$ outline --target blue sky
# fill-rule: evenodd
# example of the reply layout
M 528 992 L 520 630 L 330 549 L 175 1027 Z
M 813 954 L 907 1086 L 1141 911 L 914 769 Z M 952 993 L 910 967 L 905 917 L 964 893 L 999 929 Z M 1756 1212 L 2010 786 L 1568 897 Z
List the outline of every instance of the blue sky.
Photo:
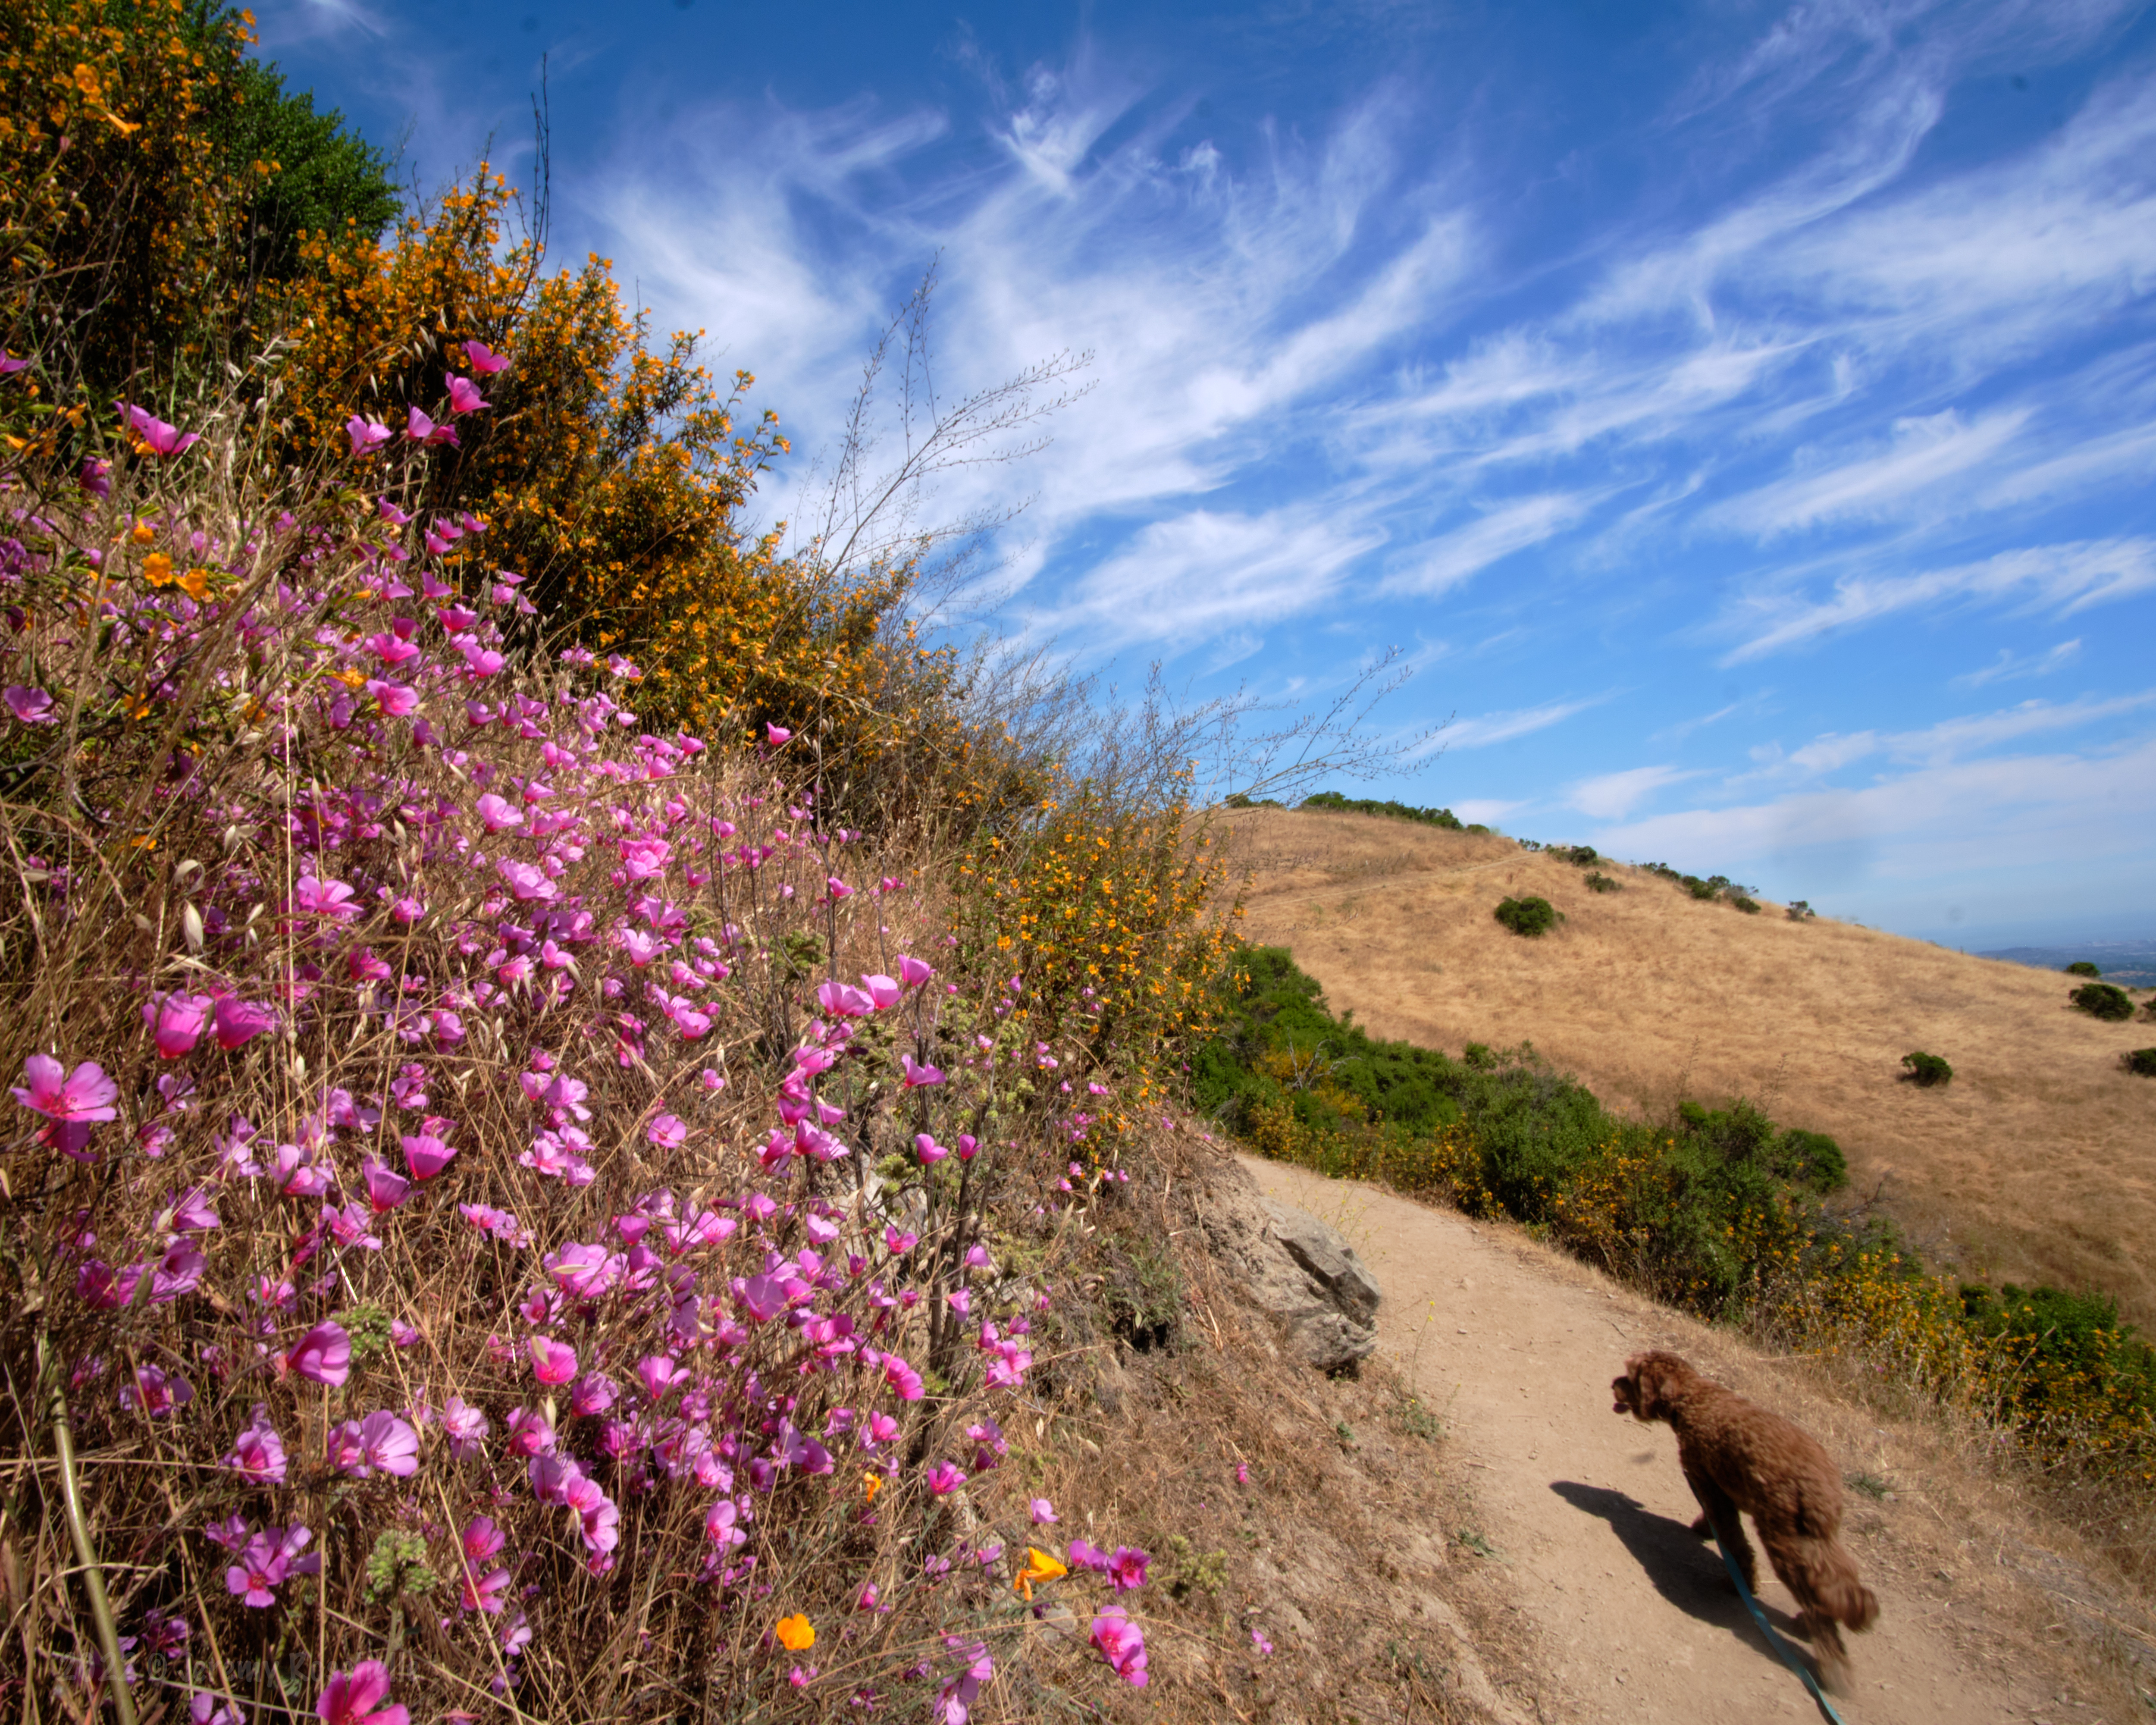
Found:
M 263 50 L 434 187 L 481 155 L 528 177 L 531 96 L 548 56 L 557 255 L 603 252 L 662 324 L 705 329 L 721 364 L 751 367 L 798 453 L 759 501 L 767 517 L 797 519 L 879 327 L 939 254 L 938 388 L 978 388 L 1060 350 L 1090 352 L 1091 387 L 1026 465 L 957 474 L 933 506 L 945 512 L 1030 499 L 998 542 L 1006 625 L 1123 676 L 1158 659 L 1178 687 L 1321 702 L 1389 646 L 1416 672 L 1380 714 L 1403 737 L 1446 726 L 1423 759 L 1363 792 L 1446 805 L 1516 833 L 1732 876 L 1835 913 L 1960 946 L 2156 935 L 2156 21 L 2144 5 L 2037 3 L 1386 4 L 756 8 L 708 1 L 258 0 Z

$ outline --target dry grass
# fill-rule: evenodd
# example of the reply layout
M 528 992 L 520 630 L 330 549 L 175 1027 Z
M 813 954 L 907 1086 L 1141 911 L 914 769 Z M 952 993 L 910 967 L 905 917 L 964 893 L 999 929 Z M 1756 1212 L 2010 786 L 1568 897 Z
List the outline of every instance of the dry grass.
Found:
M 2156 1085 L 2121 1070 L 2119 1052 L 2156 1040 L 2148 1023 L 2103 1024 L 2070 1008 L 2066 978 L 1826 919 L 1794 924 L 1774 905 L 1757 917 L 1692 899 L 1645 871 L 1604 864 L 1625 890 L 1598 896 L 1582 886 L 1583 870 L 1499 837 L 1450 833 L 1367 816 L 1253 811 L 1229 817 L 1238 861 L 1251 873 L 1245 931 L 1250 939 L 1290 947 L 1337 1010 L 1352 1009 L 1371 1032 L 1456 1052 L 1470 1040 L 1496 1045 L 1526 1041 L 1589 1085 L 1613 1110 L 1661 1117 L 1681 1098 L 1750 1097 L 1782 1121 L 1835 1136 L 1861 1191 L 1876 1189 L 1933 1261 L 1972 1274 L 2102 1288 L 2138 1323 L 2156 1324 Z M 1568 920 L 1536 941 L 1512 936 L 1491 915 L 1502 896 L 1547 896 Z M 1901 1081 L 1900 1056 L 1917 1048 L 1945 1056 L 1956 1070 L 1950 1086 L 1922 1091 Z
M 1098 1212 L 1085 1298 L 1062 1306 L 1062 1362 L 1048 1380 L 1040 1423 L 1013 1431 L 1010 1463 L 1055 1504 L 1088 1506 L 1057 1534 L 1140 1545 L 1153 1554 L 1152 1583 L 1131 1602 L 1142 1608 L 1153 1680 L 1142 1693 L 1085 1680 L 1083 1625 L 1091 1592 L 1058 1583 L 1075 1618 L 1048 1598 L 983 1719 L 1053 1717 L 1070 1684 L 1101 1717 L 1127 1721 L 1431 1722 L 1431 1725 L 1519 1721 L 1532 1676 L 1531 1651 L 1508 1617 L 1505 1578 L 1448 1533 L 1472 1519 L 1441 1431 L 1392 1366 L 1368 1362 L 1358 1378 L 1328 1378 L 1290 1356 L 1204 1246 L 1197 1207 L 1219 1155 L 1186 1142 L 1148 1145 L 1145 1179 Z M 1132 1256 L 1174 1264 L 1176 1320 L 1168 1342 L 1138 1351 L 1111 1332 L 1116 1268 Z M 1207 1579 L 1178 1588 L 1178 1562 L 1188 1580 L 1194 1559 Z

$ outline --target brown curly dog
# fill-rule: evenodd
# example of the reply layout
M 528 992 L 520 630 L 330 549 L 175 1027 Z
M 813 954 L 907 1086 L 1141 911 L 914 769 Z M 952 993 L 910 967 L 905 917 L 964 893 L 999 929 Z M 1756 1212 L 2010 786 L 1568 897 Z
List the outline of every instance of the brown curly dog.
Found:
M 1751 1514 L 1774 1571 L 1796 1599 L 1823 1670 L 1832 1679 L 1846 1676 L 1849 1661 L 1835 1622 L 1861 1632 L 1878 1615 L 1877 1597 L 1861 1582 L 1856 1564 L 1835 1537 L 1844 1507 L 1841 1481 L 1829 1455 L 1817 1441 L 1796 1425 L 1704 1378 L 1674 1353 L 1658 1350 L 1635 1355 L 1612 1384 L 1616 1411 L 1645 1422 L 1667 1421 L 1676 1431 L 1681 1471 L 1704 1512 L 1691 1531 L 1722 1541 L 1756 1593 L 1756 1561 L 1738 1512 Z

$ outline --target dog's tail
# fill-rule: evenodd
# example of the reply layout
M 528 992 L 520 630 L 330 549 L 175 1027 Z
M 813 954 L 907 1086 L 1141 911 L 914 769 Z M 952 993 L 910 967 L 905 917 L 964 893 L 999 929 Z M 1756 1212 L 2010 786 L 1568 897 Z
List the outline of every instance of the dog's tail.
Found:
M 1868 1630 L 1878 1617 L 1879 1604 L 1876 1594 L 1862 1583 L 1854 1561 L 1837 1540 L 1803 1536 L 1800 1540 L 1802 1565 L 1821 1609 L 1856 1632 Z

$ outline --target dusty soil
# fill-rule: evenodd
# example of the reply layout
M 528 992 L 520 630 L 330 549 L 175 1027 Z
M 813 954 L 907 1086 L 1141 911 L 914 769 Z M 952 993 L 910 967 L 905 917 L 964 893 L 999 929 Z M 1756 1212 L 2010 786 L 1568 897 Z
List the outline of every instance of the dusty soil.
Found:
M 1756 916 L 1699 901 L 1644 871 L 1603 864 L 1623 890 L 1590 893 L 1580 870 L 1498 837 L 1455 834 L 1364 816 L 1252 811 L 1226 818 L 1234 855 L 1250 871 L 1245 931 L 1252 940 L 1288 946 L 1337 1010 L 1352 1009 L 1372 1032 L 1457 1053 L 1469 1040 L 1500 1046 L 1526 1040 L 1621 1112 L 1665 1118 L 1681 1096 L 1716 1102 L 1745 1095 L 1785 1122 L 1830 1133 L 1843 1145 L 1860 1191 L 1877 1190 L 1934 1262 L 2005 1279 L 2099 1287 L 2118 1296 L 2127 1316 L 2156 1328 L 2156 1082 L 2122 1070 L 2119 1053 L 2156 1043 L 2156 1023 L 2103 1024 L 2068 1006 L 2069 979 L 1829 920 L 1792 923 L 1777 906 Z M 1491 914 L 1504 896 L 1544 896 L 1568 920 L 1538 940 L 1513 937 Z M 1945 1056 L 1956 1071 L 1950 1086 L 1922 1091 L 1902 1081 L 1901 1056 L 1915 1049 Z
M 1466 1497 L 1432 1501 L 1428 1513 L 1458 1522 L 1420 1529 L 1477 1571 L 1493 1598 L 1481 1620 L 1515 1629 L 1502 1704 L 1565 1725 L 1815 1719 L 1812 1702 L 1748 1621 L 1713 1549 L 1687 1532 L 1697 1509 L 1676 1468 L 1672 1434 L 1612 1414 L 1609 1381 L 1630 1352 L 1671 1346 L 1724 1383 L 1800 1420 L 1880 1495 L 1852 1490 L 1843 1535 L 1883 1604 L 1878 1626 L 1851 1641 L 1855 1678 L 1837 1706 L 1849 1725 L 1937 1725 L 2146 1718 L 2156 1683 L 2148 1622 L 2060 1535 L 2041 1532 L 2005 1485 L 1971 1466 L 1936 1423 L 1890 1421 L 1830 1394 L 1799 1363 L 1777 1360 L 1656 1305 L 1520 1235 L 1365 1187 L 1249 1159 L 1262 1189 L 1338 1226 L 1383 1285 L 1379 1359 L 1405 1375 L 1443 1425 L 1443 1473 L 1469 1482 Z M 1761 1598 L 1779 1627 L 1796 1636 L 1792 1603 L 1778 1582 L 1765 1580 Z

